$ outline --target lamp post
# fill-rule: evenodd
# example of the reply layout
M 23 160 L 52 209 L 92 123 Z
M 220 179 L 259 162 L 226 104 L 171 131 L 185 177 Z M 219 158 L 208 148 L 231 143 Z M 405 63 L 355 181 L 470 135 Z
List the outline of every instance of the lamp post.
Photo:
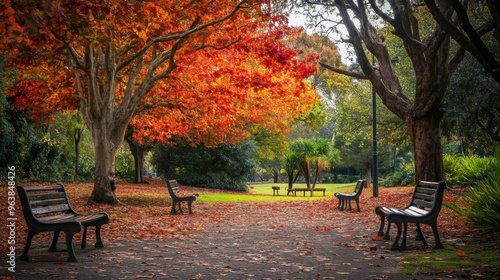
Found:
M 376 98 L 377 94 L 375 88 L 372 83 L 372 140 L 373 156 L 372 171 L 373 169 L 372 175 L 373 179 L 373 197 L 378 197 L 378 161 L 377 140 L 377 127 L 376 120 L 377 116 L 376 109 Z M 372 64 L 375 68 L 374 58 L 372 54 Z
M 378 161 L 377 138 L 377 117 L 376 98 L 377 94 L 375 88 L 372 83 L 372 150 L 373 158 L 372 167 L 373 193 L 373 197 L 378 197 L 379 193 L 378 184 Z M 359 63 L 352 63 L 350 68 L 356 71 L 359 66 Z M 391 58 L 391 63 L 394 65 L 398 63 L 398 57 Z M 372 53 L 372 65 L 375 69 L 375 59 Z

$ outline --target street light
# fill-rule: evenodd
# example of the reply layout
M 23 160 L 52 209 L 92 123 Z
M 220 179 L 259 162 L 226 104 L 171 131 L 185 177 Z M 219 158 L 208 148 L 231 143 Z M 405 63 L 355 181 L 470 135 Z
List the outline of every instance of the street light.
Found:
M 376 98 L 377 94 L 375 88 L 372 83 L 372 137 L 373 159 L 373 164 L 372 162 L 373 170 L 373 176 L 372 174 L 373 180 L 373 197 L 378 197 L 378 162 L 377 139 L 377 127 L 376 120 L 377 116 L 376 109 Z M 372 65 L 375 69 L 375 64 L 374 57 L 372 54 Z
M 375 88 L 372 83 L 372 140 L 373 162 L 372 164 L 373 168 L 372 174 L 373 180 L 373 197 L 378 197 L 379 192 L 378 187 L 378 162 L 377 139 L 377 119 L 376 98 L 377 94 Z M 394 65 L 398 63 L 398 57 L 391 58 L 391 63 Z M 356 69 L 360 65 L 357 63 L 351 63 L 351 69 Z M 372 55 L 372 64 L 373 68 L 376 68 L 375 61 L 373 54 Z

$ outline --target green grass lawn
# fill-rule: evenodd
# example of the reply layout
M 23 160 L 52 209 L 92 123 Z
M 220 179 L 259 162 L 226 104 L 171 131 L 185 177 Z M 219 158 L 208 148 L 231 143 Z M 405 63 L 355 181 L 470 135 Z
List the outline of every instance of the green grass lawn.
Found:
M 338 184 L 317 184 L 315 188 L 326 188 L 325 196 L 322 195 L 322 192 L 315 192 L 313 197 L 310 197 L 307 191 L 305 198 L 302 192 L 296 194 L 298 196 L 287 196 L 287 192 L 286 190 L 288 187 L 287 183 L 267 183 L 265 184 L 250 184 L 250 192 L 246 193 L 243 192 L 239 193 L 213 193 L 209 192 L 203 193 L 196 200 L 204 203 L 235 202 L 263 202 L 276 201 L 299 200 L 324 199 L 333 197 L 334 193 L 339 191 L 342 192 L 348 192 L 354 189 L 356 183 Z M 279 196 L 273 196 L 272 186 L 280 186 Z M 306 188 L 306 184 L 294 184 L 293 188 Z

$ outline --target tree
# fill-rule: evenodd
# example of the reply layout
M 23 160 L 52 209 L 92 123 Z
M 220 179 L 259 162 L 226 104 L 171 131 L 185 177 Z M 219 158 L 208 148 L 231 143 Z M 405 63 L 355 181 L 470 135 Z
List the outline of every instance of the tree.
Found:
M 164 177 L 170 179 L 174 179 L 183 184 L 201 187 L 248 191 L 247 181 L 248 177 L 256 166 L 254 158 L 255 156 L 256 148 L 252 140 L 248 139 L 239 145 L 219 145 L 216 147 L 208 147 L 201 145 L 194 147 L 187 145 L 183 145 L 169 146 L 160 144 L 153 154 L 153 163 L 156 167 L 158 172 Z
M 449 1 L 444 4 L 445 1 L 427 0 L 423 0 L 429 11 L 438 24 L 459 44 L 468 51 L 491 76 L 497 83 L 500 83 L 500 60 L 494 55 L 492 50 L 488 46 L 486 34 L 491 34 L 498 44 L 500 41 L 500 4 L 497 0 L 476 1 L 453 0 Z M 480 19 L 480 23 L 474 26 L 474 19 Z M 480 16 L 474 16 L 475 13 Z M 454 13 L 454 16 L 449 16 Z
M 288 181 L 288 189 L 291 189 L 297 178 L 300 173 L 300 164 L 299 166 L 300 158 L 300 154 L 296 152 L 292 151 L 290 151 L 282 157 L 282 165 L 287 175 Z
M 261 58 L 271 66 L 286 68 L 288 74 L 294 66 L 303 74 L 315 70 L 293 59 L 295 52 L 286 50 L 278 44 L 260 45 L 258 39 L 264 37 L 266 29 L 279 29 L 281 18 L 267 10 L 266 1 L 167 1 L 144 2 L 128 1 L 107 1 L 96 3 L 84 0 L 75 2 L 57 1 L 12 1 L 12 6 L 16 11 L 16 18 L 23 28 L 22 36 L 30 38 L 25 44 L 17 43 L 16 49 L 19 54 L 14 62 L 22 75 L 15 93 L 17 106 L 37 108 L 33 112 L 45 113 L 64 108 L 78 108 L 92 136 L 96 157 L 96 168 L 94 178 L 94 189 L 88 202 L 107 203 L 118 203 L 112 184 L 115 177 L 115 156 L 122 143 L 129 124 L 153 128 L 147 129 L 136 128 L 138 141 L 144 137 L 166 141 L 174 135 L 195 136 L 217 135 L 216 141 L 235 135 L 239 132 L 231 122 L 234 115 L 221 113 L 236 111 L 230 105 L 244 100 L 246 96 L 218 87 L 219 95 L 204 96 L 204 89 L 219 78 L 230 79 L 226 76 L 203 76 L 218 69 L 211 68 L 206 72 L 194 66 L 206 65 L 224 58 L 219 56 L 220 50 L 238 46 L 249 54 L 254 50 L 268 50 L 268 55 Z M 264 88 L 270 79 L 246 80 L 242 76 L 237 81 L 242 83 L 238 89 L 253 84 L 255 88 Z M 160 114 L 167 112 L 170 118 L 164 120 Z M 304 84 L 290 94 L 306 89 Z M 300 111 L 307 111 L 309 105 L 301 105 Z M 193 88 L 186 81 L 190 81 L 197 86 Z M 224 74 L 224 68 L 219 68 L 219 74 Z M 266 114 L 265 108 L 261 108 L 261 114 Z M 276 85 L 284 80 L 272 81 Z M 227 60 L 226 65 L 234 61 Z M 273 62 L 277 55 L 279 60 Z M 212 130 L 216 126 L 220 129 Z
M 444 101 L 446 108 L 443 126 L 447 137 L 452 138 L 460 137 L 465 149 L 477 149 L 485 151 L 486 147 L 491 146 L 493 141 L 500 143 L 500 94 L 500 84 L 493 82 L 491 78 L 471 55 L 466 55 L 457 72 L 453 75 L 451 83 Z M 500 54 L 500 48 L 494 46 L 489 48 L 495 51 L 494 53 Z
M 144 176 L 144 166 L 146 159 L 146 155 L 154 148 L 154 144 L 150 141 L 143 141 L 140 143 L 135 140 L 133 136 L 133 127 L 130 125 L 125 136 L 125 140 L 128 144 L 131 153 L 134 159 L 134 183 L 146 183 Z
M 317 181 L 323 169 L 330 165 L 332 158 L 332 151 L 329 140 L 325 139 L 298 139 L 291 143 L 290 148 L 291 154 L 285 159 L 287 171 L 290 180 L 293 175 L 293 171 L 295 166 L 291 161 L 292 159 L 296 159 L 300 168 L 300 171 L 304 177 L 306 182 L 307 188 L 314 188 Z M 311 176 L 314 175 L 312 186 L 311 184 Z
M 360 2 L 356 3 L 348 0 L 338 0 L 334 1 L 305 1 L 310 4 L 320 5 L 329 11 L 334 10 L 338 13 L 340 24 L 345 26 L 348 34 L 344 41 L 351 44 L 363 73 L 356 73 L 325 64 L 323 66 L 335 72 L 370 81 L 384 104 L 405 123 L 414 146 L 415 154 L 415 168 L 416 180 L 440 181 L 444 179 L 440 125 L 443 114 L 443 99 L 452 74 L 456 69 L 464 54 L 463 48 L 459 48 L 456 52 L 452 53 L 450 36 L 437 24 L 429 33 L 421 29 L 418 22 L 419 12 L 418 8 L 410 2 L 402 0 L 389 1 L 388 11 L 383 11 L 374 0 L 370 0 L 370 5 Z M 378 19 L 392 27 L 394 36 L 398 37 L 412 63 L 416 79 L 414 93 L 405 93 L 391 63 L 391 57 L 388 46 L 384 42 L 384 37 L 379 34 L 375 25 Z M 323 15 L 331 15 L 323 10 Z M 377 61 L 377 67 L 371 63 Z M 372 61 L 367 52 L 372 54 Z M 377 20 L 373 19 L 376 14 Z

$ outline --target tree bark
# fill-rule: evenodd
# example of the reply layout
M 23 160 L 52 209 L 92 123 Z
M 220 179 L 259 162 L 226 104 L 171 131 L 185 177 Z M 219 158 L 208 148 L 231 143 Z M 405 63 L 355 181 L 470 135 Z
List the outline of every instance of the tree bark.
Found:
M 134 183 L 138 184 L 142 183 L 146 183 L 143 174 L 146 154 L 152 149 L 153 145 L 142 144 L 142 145 L 137 142 L 132 138 L 132 134 L 126 136 L 125 140 L 127 141 L 130 150 L 134 158 L 134 164 L 135 168 L 134 173 Z
M 408 126 L 414 146 L 415 166 L 415 178 L 416 182 L 421 180 L 434 181 L 439 181 L 444 180 L 444 175 L 443 158 L 441 140 L 440 124 L 441 118 L 437 117 L 427 117 L 429 118 L 412 119 L 409 121 Z
M 83 130 L 84 129 L 79 128 L 75 128 L 74 134 L 75 148 L 75 171 L 74 176 L 75 178 L 79 176 L 79 165 L 80 147 L 81 138 Z
M 94 189 L 88 201 L 89 204 L 98 203 L 116 204 L 118 201 L 115 191 L 116 187 L 115 174 L 116 153 L 123 142 L 118 136 L 110 137 L 104 133 L 97 133 L 93 132 L 93 140 L 95 152 L 96 163 L 94 177 Z M 125 130 L 126 129 L 122 129 L 124 132 L 119 134 L 123 135 Z M 124 136 L 121 137 L 122 140 Z

